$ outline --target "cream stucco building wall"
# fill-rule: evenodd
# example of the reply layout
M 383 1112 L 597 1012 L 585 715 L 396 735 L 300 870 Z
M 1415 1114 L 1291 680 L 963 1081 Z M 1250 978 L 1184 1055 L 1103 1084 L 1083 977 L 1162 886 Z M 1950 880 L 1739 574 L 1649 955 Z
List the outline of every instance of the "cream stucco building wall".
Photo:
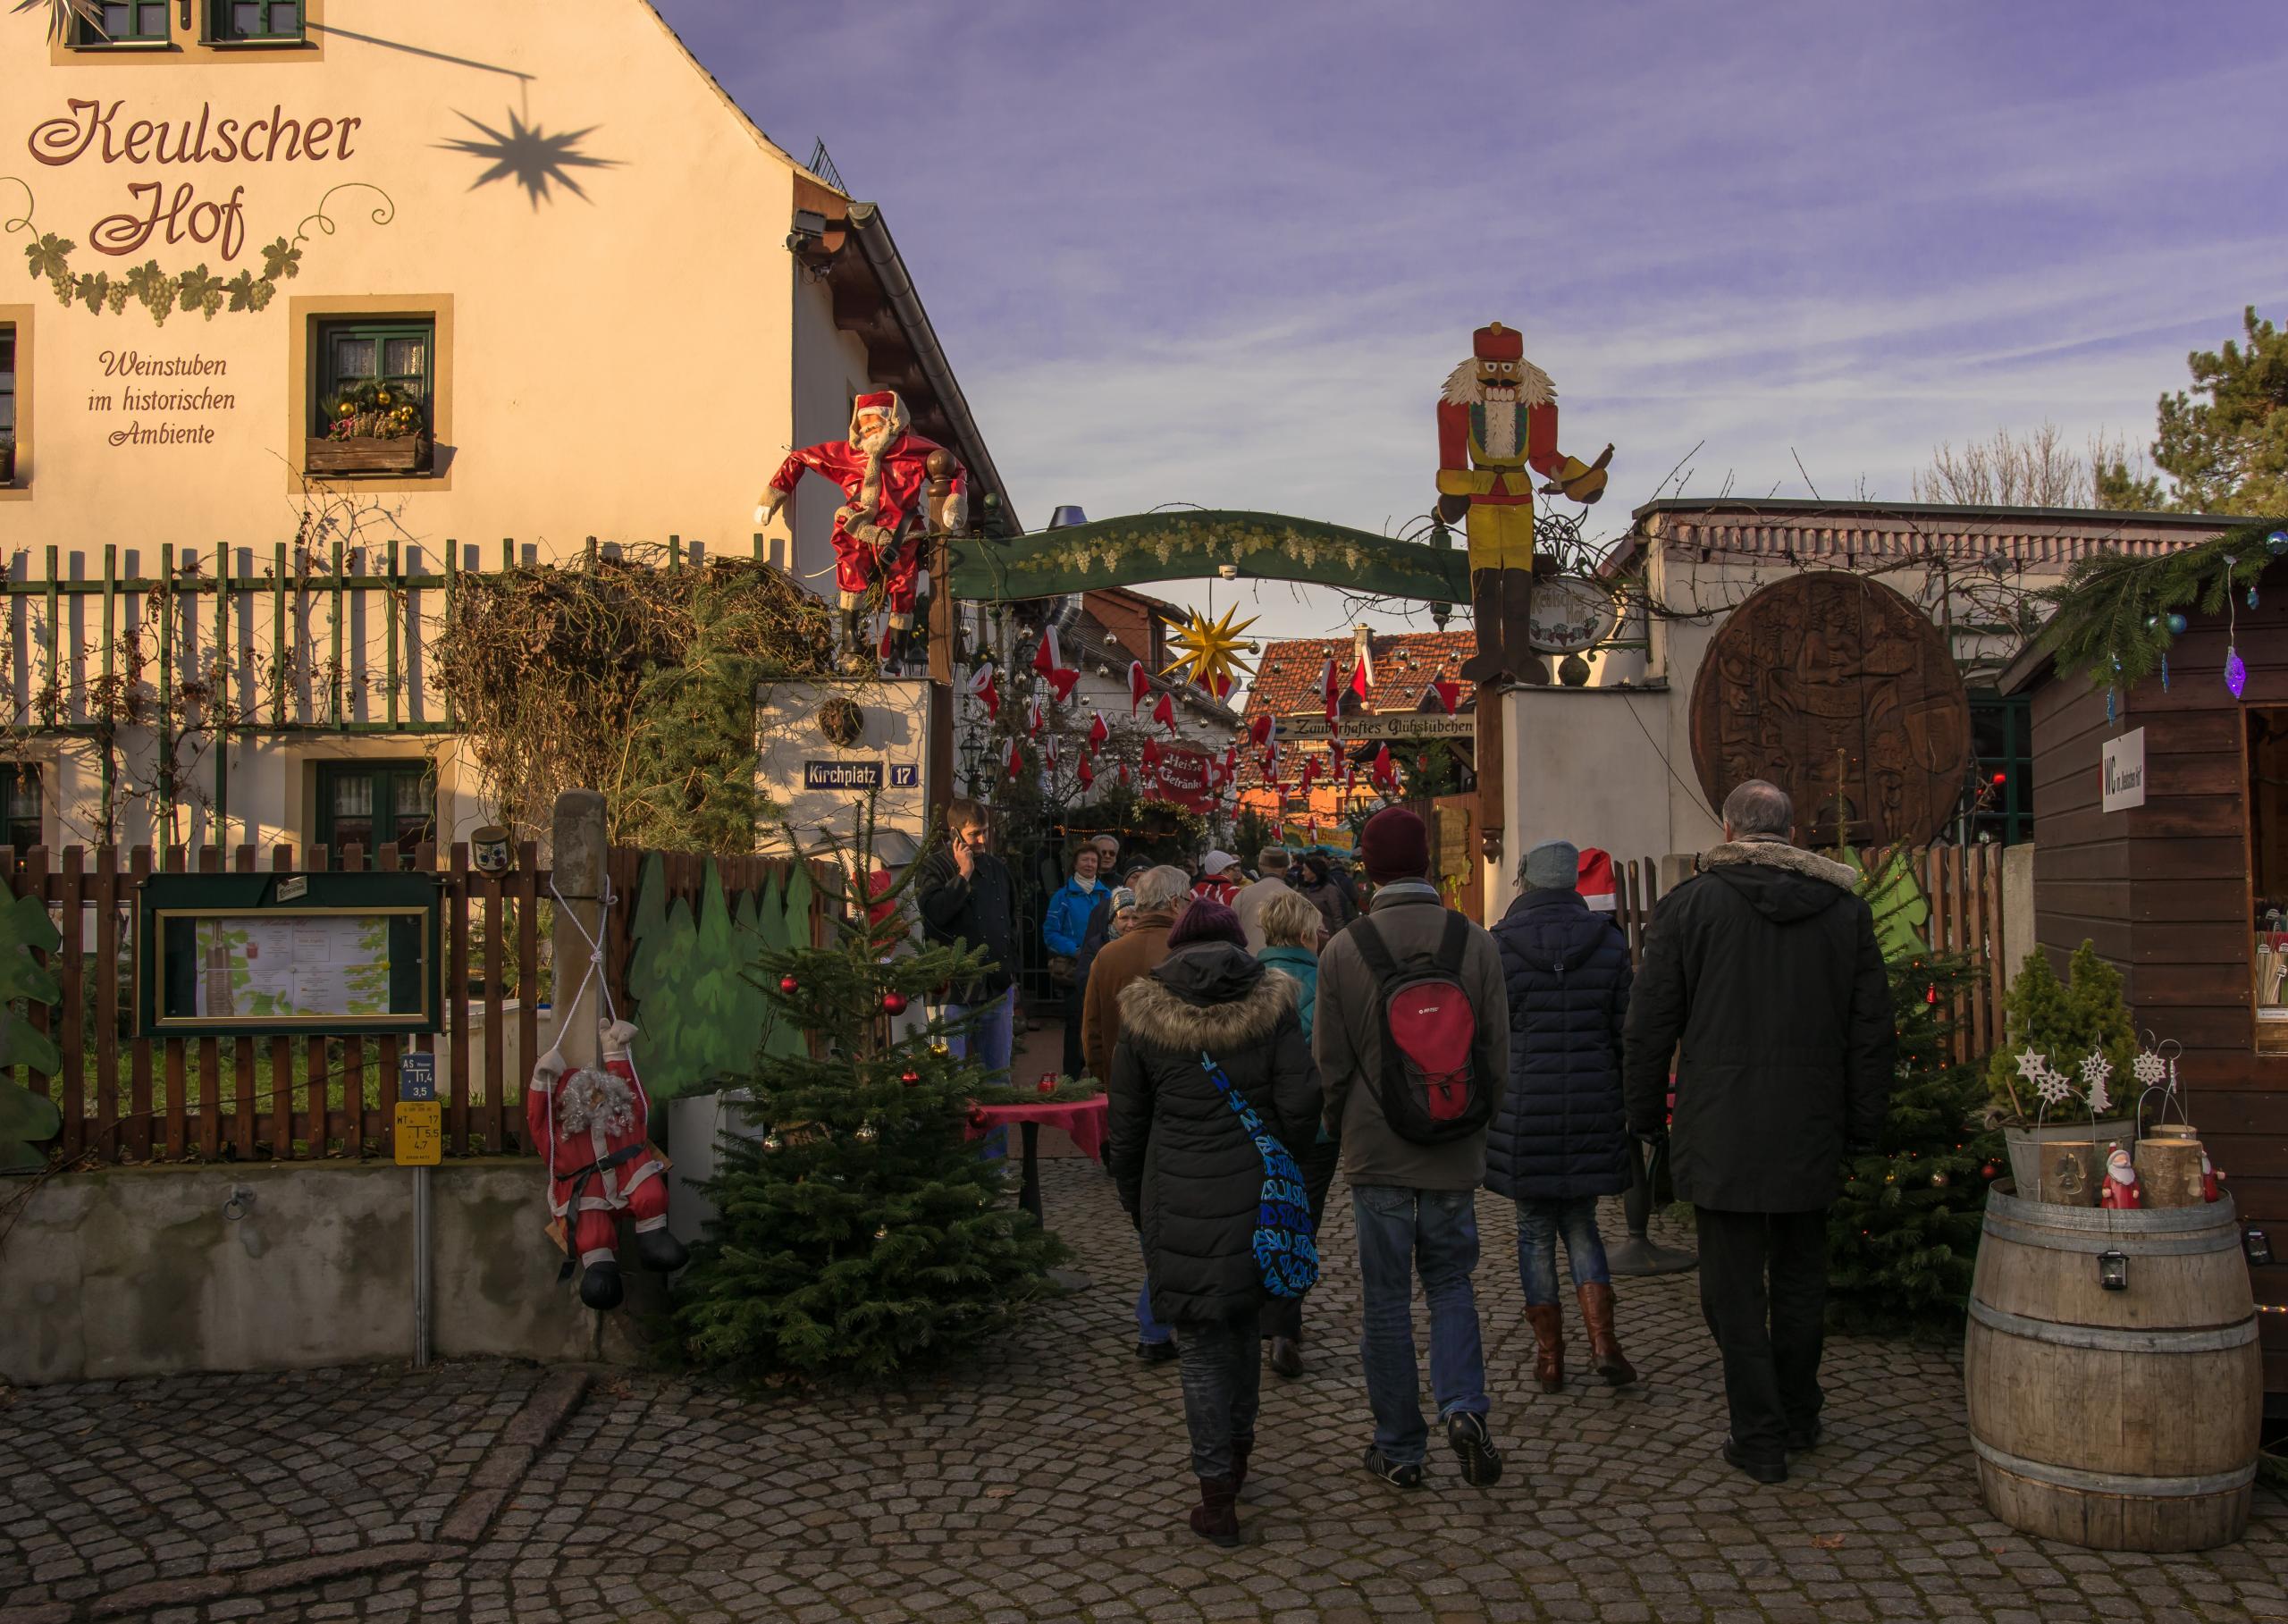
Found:
M 830 587 L 832 492 L 815 485 L 759 539 L 751 509 L 786 448 L 841 434 L 853 395 L 871 384 L 865 345 L 837 325 L 829 292 L 786 247 L 798 188 L 820 185 L 731 103 L 644 0 L 307 0 L 304 40 L 278 46 L 206 44 L 211 0 L 193 0 L 189 29 L 172 3 L 164 45 L 43 48 L 38 15 L 0 17 L 0 215 L 12 228 L 0 265 L 0 321 L 14 327 L 19 425 L 14 483 L 0 492 L 0 551 L 16 580 L 43 580 L 50 548 L 65 578 L 133 577 L 156 576 L 163 546 L 263 578 L 280 543 L 306 547 L 320 569 L 341 543 L 349 570 L 434 572 L 453 562 L 574 557 L 586 543 L 699 543 L 711 552 L 761 551 L 818 590 Z M 311 475 L 304 467 L 324 321 L 356 316 L 433 324 L 435 448 L 430 470 L 411 477 Z M 419 753 L 437 742 L 341 730 L 233 742 L 227 828 L 192 804 L 174 833 L 192 844 L 310 840 L 312 762 L 327 756 Z M 49 733 L 18 753 L 44 765 L 49 843 L 95 838 L 92 746 Z M 45 606 L 16 597 L 4 638 L 19 726 L 38 714 Z M 91 599 L 66 603 L 60 719 L 78 721 L 101 639 Z M 382 613 L 349 629 L 349 723 L 382 728 Z M 146 307 L 147 266 L 173 280 L 201 266 L 225 290 L 219 310 Z M 437 762 L 441 839 L 482 820 L 446 745 Z M 121 308 L 57 299 L 56 273 L 139 282 Z M 247 595 L 243 677 L 257 680 L 271 618 L 266 599 Z M 408 669 L 401 715 L 435 722 L 441 712 Z M 152 824 L 130 807 L 118 838 L 149 838 Z M 311 637 L 324 646 L 332 601 L 320 593 Z M 408 594 L 412 616 L 440 609 L 433 593 Z M 28 274 L 23 245 L 45 245 Z

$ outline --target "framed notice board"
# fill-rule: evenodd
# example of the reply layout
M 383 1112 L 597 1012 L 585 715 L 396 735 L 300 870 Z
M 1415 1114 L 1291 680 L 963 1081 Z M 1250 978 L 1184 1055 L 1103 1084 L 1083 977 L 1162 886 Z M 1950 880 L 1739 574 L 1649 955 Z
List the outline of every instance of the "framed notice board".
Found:
M 331 1035 L 418 1034 L 438 1031 L 442 1001 L 440 895 L 433 876 L 407 873 L 263 873 L 152 874 L 139 888 L 136 913 L 136 1013 L 140 1035 L 322 1032 Z

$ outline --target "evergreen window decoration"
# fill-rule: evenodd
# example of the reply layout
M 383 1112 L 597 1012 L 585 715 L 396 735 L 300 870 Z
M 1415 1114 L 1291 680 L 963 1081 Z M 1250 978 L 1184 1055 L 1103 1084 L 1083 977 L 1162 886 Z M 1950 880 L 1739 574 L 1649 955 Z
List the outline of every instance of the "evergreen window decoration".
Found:
M 405 408 L 411 408 L 413 424 L 426 429 L 433 385 L 434 321 L 406 320 L 327 322 L 319 324 L 319 387 L 314 405 L 313 434 L 343 436 L 342 423 L 354 420 L 353 433 L 381 433 L 406 424 Z M 368 416 L 383 421 L 364 422 Z
M 97 8 L 101 15 L 100 28 L 83 18 L 76 22 L 72 43 L 82 49 L 164 45 L 172 41 L 169 13 L 172 0 L 103 0 Z
M 216 43 L 302 43 L 306 35 L 303 0 L 210 0 L 209 12 L 210 38 Z

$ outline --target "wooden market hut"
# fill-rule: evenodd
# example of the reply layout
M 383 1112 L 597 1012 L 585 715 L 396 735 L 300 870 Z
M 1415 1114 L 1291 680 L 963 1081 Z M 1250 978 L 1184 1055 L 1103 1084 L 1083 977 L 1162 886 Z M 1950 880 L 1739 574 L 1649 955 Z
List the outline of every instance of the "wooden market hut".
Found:
M 2174 587 L 2140 605 L 2139 621 L 2185 617 L 2160 669 L 2110 691 L 2074 661 L 2091 643 L 2053 654 L 2059 639 L 2044 636 L 2002 676 L 2001 692 L 2029 696 L 2032 747 L 2035 939 L 2062 975 L 2069 955 L 2085 939 L 2125 975 L 2127 1000 L 2140 1032 L 2183 1046 L 2179 1073 L 2191 1118 L 2235 1198 L 2249 1250 L 2262 1334 L 2268 1413 L 2288 1413 L 2288 557 L 2269 553 L 2260 525 L 2180 554 Z M 2185 585 L 2206 568 L 2208 582 L 2233 567 L 2234 581 L 2213 613 Z M 2246 674 L 2237 695 L 2225 678 L 2228 656 L 2236 652 Z M 2107 742 L 2114 742 L 2111 783 L 2104 781 Z

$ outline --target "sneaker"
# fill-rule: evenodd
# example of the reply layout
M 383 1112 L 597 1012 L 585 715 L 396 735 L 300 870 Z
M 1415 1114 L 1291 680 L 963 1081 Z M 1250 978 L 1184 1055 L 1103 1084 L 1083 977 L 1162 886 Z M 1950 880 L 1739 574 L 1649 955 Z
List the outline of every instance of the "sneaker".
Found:
M 1789 1426 L 1787 1435 L 1786 1446 L 1790 1453 L 1808 1452 L 1818 1445 L 1823 1435 L 1823 1424 L 1820 1417 L 1815 1414 L 1805 1423 Z
M 1471 1486 L 1480 1488 L 1491 1487 L 1502 1476 L 1502 1458 L 1491 1438 L 1484 1416 L 1473 1412 L 1457 1411 L 1447 1419 L 1448 1442 L 1460 1461 L 1464 1480 Z
M 1788 1473 L 1784 1459 L 1768 1459 L 1747 1455 L 1729 1434 L 1722 1442 L 1721 1452 L 1724 1460 L 1759 1483 L 1771 1485 L 1786 1482 Z
M 1423 1485 L 1424 1468 L 1420 1463 L 1397 1463 L 1390 1461 L 1378 1449 L 1370 1446 L 1365 1453 L 1363 1463 L 1367 1472 L 1389 1485 L 1405 1490 L 1417 1489 Z
M 1139 1341 L 1136 1351 L 1139 1359 L 1148 1365 L 1166 1362 L 1179 1358 L 1179 1347 L 1173 1338 L 1157 1342 Z

